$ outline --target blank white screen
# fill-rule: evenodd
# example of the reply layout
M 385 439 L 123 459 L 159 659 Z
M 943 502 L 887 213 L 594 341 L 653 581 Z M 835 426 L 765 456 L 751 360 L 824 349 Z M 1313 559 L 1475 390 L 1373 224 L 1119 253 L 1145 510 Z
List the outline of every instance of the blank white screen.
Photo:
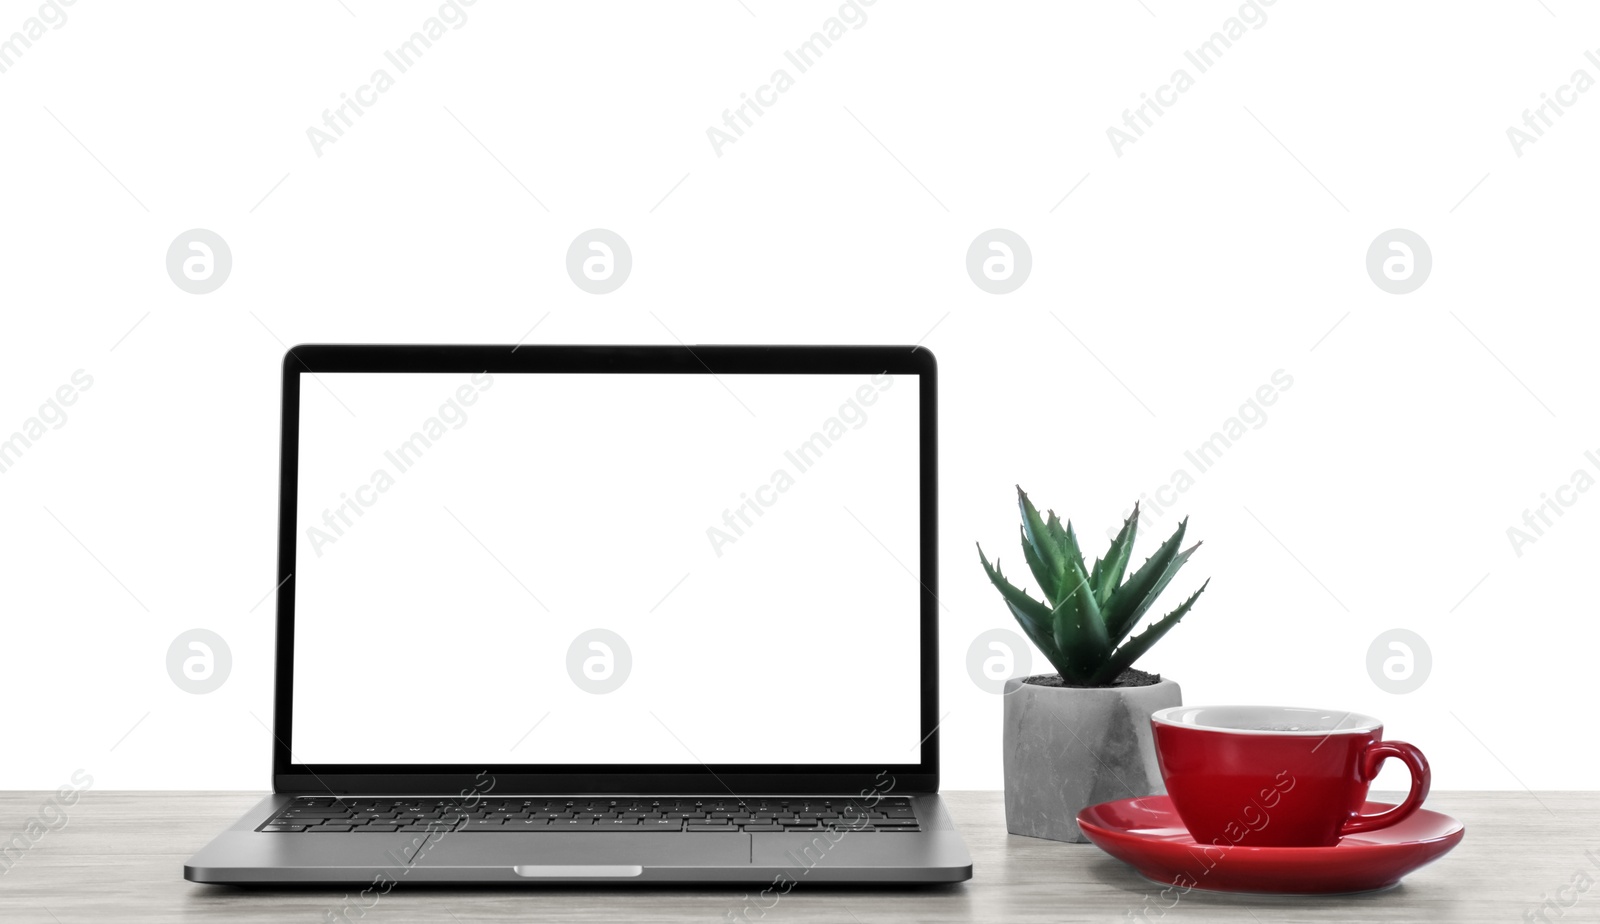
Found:
M 323 373 L 301 375 L 292 756 L 298 763 L 905 764 L 920 760 L 918 383 L 916 376 Z M 617 633 L 632 662 L 621 686 L 601 694 L 584 688 L 568 673 L 569 646 L 596 627 Z M 587 647 L 579 677 L 615 678 L 620 657 Z

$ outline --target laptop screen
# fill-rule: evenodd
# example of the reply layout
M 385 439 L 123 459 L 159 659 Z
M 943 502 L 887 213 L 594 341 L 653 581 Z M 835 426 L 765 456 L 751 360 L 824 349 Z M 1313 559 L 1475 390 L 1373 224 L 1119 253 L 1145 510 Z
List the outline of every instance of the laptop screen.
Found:
M 918 381 L 915 375 L 302 372 L 301 376 L 294 586 L 292 758 L 302 764 L 898 765 L 920 762 Z

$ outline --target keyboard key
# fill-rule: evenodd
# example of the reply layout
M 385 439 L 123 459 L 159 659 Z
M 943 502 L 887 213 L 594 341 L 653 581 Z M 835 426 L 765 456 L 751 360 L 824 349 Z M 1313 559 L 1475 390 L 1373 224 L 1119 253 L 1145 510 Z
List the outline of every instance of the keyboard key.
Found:
M 353 829 L 353 833 L 394 833 L 400 830 L 400 826 L 390 825 L 367 825 L 357 827 Z
M 674 819 L 645 819 L 640 821 L 639 830 L 654 830 L 681 831 L 683 828 L 683 821 Z
M 777 824 L 747 824 L 742 826 L 743 831 L 752 833 L 761 832 L 774 832 L 781 833 L 786 829 L 782 826 Z
M 260 829 L 264 832 L 279 833 L 297 833 L 307 830 L 306 826 L 300 825 L 269 825 Z
M 346 825 L 319 825 L 306 828 L 308 833 L 349 833 L 353 830 L 352 826 Z
M 683 830 L 690 832 L 736 832 L 740 830 L 737 826 L 726 825 L 686 824 Z

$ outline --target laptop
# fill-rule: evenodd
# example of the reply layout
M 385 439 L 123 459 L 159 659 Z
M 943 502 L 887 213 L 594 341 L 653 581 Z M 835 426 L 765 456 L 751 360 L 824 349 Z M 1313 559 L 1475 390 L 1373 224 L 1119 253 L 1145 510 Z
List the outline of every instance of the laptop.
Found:
M 922 347 L 303 345 L 289 349 L 283 364 L 272 793 L 187 861 L 185 879 L 208 883 L 500 883 L 936 883 L 970 879 L 971 859 L 938 794 L 936 360 Z

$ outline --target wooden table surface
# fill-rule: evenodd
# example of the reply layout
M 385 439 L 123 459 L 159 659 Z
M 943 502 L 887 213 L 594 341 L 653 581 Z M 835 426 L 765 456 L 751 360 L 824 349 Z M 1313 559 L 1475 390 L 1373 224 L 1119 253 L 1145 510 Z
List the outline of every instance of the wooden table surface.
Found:
M 354 921 L 459 924 L 539 920 L 588 922 L 661 921 L 840 922 L 844 924 L 963 921 L 1054 922 L 1094 921 L 1237 922 L 1266 924 L 1315 921 L 1472 922 L 1541 920 L 1528 913 L 1549 899 L 1544 912 L 1549 922 L 1600 921 L 1600 888 L 1572 889 L 1581 873 L 1600 884 L 1600 793 L 1435 792 L 1426 805 L 1463 820 L 1467 837 L 1451 855 L 1414 873 L 1396 889 L 1372 895 L 1322 898 L 1231 896 L 1191 891 L 1164 912 L 1152 902 L 1161 890 L 1091 845 L 1071 845 L 1007 835 L 998 792 L 952 792 L 944 795 L 974 858 L 974 878 L 967 883 L 926 889 L 798 886 L 761 917 L 757 911 L 738 917 L 749 891 L 730 887 L 646 888 L 611 887 L 433 888 L 400 885 Z M 86 924 L 90 922 L 334 922 L 350 891 L 330 888 L 254 889 L 193 884 L 181 878 L 184 860 L 260 798 L 258 793 L 88 792 L 69 811 L 69 821 L 0 868 L 0 922 L 7 924 Z M 0 843 L 23 831 L 48 793 L 0 792 Z

